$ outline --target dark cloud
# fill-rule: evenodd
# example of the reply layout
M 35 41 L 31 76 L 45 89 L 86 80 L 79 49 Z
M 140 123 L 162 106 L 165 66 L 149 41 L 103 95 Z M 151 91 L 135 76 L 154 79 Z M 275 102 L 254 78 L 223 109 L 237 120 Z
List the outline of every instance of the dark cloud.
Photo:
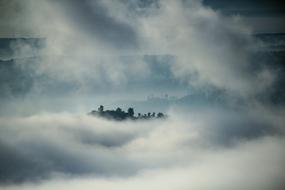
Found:
M 257 1 L 259 0 L 250 0 L 246 1 L 246 0 L 239 1 L 235 0 L 231 1 L 220 0 L 205 0 L 202 2 L 206 5 L 227 15 L 241 15 L 246 22 L 253 28 L 256 33 L 269 33 L 284 32 L 285 30 L 283 26 L 285 13 L 285 7 L 283 2 L 278 0 L 269 1 L 265 0 Z
M 248 14 L 264 16 L 267 15 L 284 15 L 285 13 L 285 9 L 284 4 L 282 1 L 276 0 L 269 1 L 265 0 L 234 0 L 230 1 L 222 0 L 205 0 L 203 1 L 205 5 L 208 5 L 216 9 L 219 9 L 227 12 L 228 11 L 232 11 L 232 13 L 239 13 L 245 15 L 250 15 Z

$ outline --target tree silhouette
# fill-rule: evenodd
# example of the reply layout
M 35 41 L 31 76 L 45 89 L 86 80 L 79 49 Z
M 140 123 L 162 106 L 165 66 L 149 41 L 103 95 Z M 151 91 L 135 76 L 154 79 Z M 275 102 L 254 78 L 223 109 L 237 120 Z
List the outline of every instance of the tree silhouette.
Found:
M 164 114 L 160 112 L 157 114 L 157 118 L 161 118 L 164 117 Z
M 116 110 L 117 113 L 121 113 L 122 111 L 122 109 L 118 107 Z
M 159 112 L 156 117 L 156 113 L 154 111 L 153 113 L 149 112 L 146 114 L 144 114 L 138 113 L 137 117 L 134 116 L 134 109 L 130 107 L 131 108 L 128 108 L 127 112 L 123 111 L 119 106 L 116 110 L 104 110 L 104 106 L 102 105 L 100 105 L 98 109 L 98 111 L 92 110 L 90 113 L 91 115 L 103 117 L 108 119 L 112 119 L 120 121 L 128 119 L 136 120 L 139 119 L 149 119 L 160 118 L 164 118 L 166 117 L 163 113 Z
M 101 114 L 104 110 L 104 106 L 102 105 L 101 105 L 100 106 L 98 109 L 98 110 Z
M 128 111 L 128 116 L 133 117 L 134 115 L 134 109 L 133 108 L 129 108 Z

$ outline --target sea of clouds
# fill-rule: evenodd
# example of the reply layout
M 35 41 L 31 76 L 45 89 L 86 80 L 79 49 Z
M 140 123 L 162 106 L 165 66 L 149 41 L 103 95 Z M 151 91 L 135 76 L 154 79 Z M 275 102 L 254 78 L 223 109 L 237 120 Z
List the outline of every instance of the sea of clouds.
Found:
M 143 80 L 148 80 L 151 72 L 141 57 L 145 55 L 171 55 L 174 61 L 170 70 L 177 80 L 202 89 L 206 86 L 212 86 L 225 91 L 227 96 L 240 97 L 244 103 L 230 108 L 204 105 L 199 108 L 173 106 L 167 111 L 168 118 L 164 120 L 134 121 L 117 122 L 90 116 L 83 110 L 71 111 L 65 106 L 66 112 L 36 110 L 25 114 L 25 110 L 33 107 L 37 108 L 37 102 L 44 96 L 45 105 L 55 106 L 54 94 L 58 91 L 53 91 L 53 97 L 45 99 L 50 95 L 41 89 L 46 88 L 45 83 L 35 83 L 30 93 L 21 100 L 13 104 L 13 98 L 4 101 L 11 101 L 5 109 L 9 110 L 9 104 L 21 110 L 0 115 L 0 189 L 6 190 L 101 189 L 195 189 L 200 190 L 217 189 L 284 190 L 285 170 L 284 107 L 260 103 L 255 97 L 268 93 L 274 82 L 274 73 L 267 68 L 252 62 L 251 55 L 259 49 L 259 44 L 251 35 L 251 29 L 244 24 L 241 16 L 227 17 L 205 5 L 200 0 L 178 1 L 165 0 L 155 1 L 123 0 L 119 1 L 111 0 L 56 1 L 52 0 L 42 1 L 31 0 L 19 1 L 2 1 L 8 8 L 4 15 L 11 19 L 9 23 L 14 31 L 21 31 L 32 36 L 45 37 L 47 46 L 37 52 L 36 56 L 41 55 L 32 69 L 37 73 L 45 75 L 48 83 L 59 83 L 67 81 L 77 86 L 75 93 L 88 91 L 90 85 L 119 89 L 129 85 L 135 76 Z M 20 43 L 14 47 L 14 58 L 34 56 L 32 47 Z M 16 58 L 18 66 L 25 69 L 26 62 Z M 125 64 L 124 56 L 132 56 L 132 63 Z M 15 12 L 15 6 L 21 11 Z M 0 113 L 5 113 L 4 107 Z
M 202 189 L 284 189 L 284 166 L 285 154 L 284 147 L 285 143 L 282 126 L 284 119 L 275 115 L 262 115 L 251 112 L 243 113 L 217 109 L 187 111 L 173 110 L 168 114 L 172 116 L 164 120 L 115 122 L 87 115 L 64 113 L 45 113 L 19 117 L 1 117 L 1 150 L 1 173 L 0 177 L 1 189 L 89 189 L 99 188 L 104 189 L 187 189 L 191 188 Z

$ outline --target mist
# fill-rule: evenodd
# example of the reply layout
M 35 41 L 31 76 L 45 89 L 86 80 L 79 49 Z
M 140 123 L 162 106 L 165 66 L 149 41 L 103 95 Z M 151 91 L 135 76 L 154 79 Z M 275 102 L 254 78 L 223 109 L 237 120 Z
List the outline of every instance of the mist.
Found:
M 87 189 L 98 188 L 108 189 L 133 188 L 148 188 L 155 189 L 166 188 L 170 189 L 191 187 L 199 189 L 225 189 L 229 188 L 264 189 L 272 188 L 277 189 L 283 189 L 284 172 L 282 165 L 285 158 L 283 133 L 281 128 L 284 121 L 276 121 L 274 117 L 270 116 L 261 120 L 259 115 L 251 114 L 232 114 L 217 110 L 208 110 L 206 111 L 195 111 L 163 121 L 123 122 L 110 121 L 86 115 L 76 115 L 68 113 L 54 114 L 41 114 L 28 117 L 21 117 L 1 118 L 1 184 L 3 189 L 59 189 L 63 187 L 73 189 L 83 188 Z
M 81 1 L 71 0 L 56 1 L 52 0 L 1 0 L 0 5 L 0 176 L 0 189 L 7 190 L 43 189 L 202 189 L 259 189 L 284 189 L 285 172 L 284 105 L 284 34 L 257 34 L 254 28 L 242 14 L 227 14 L 201 0 L 85 0 Z M 130 107 L 134 108 L 135 113 L 162 112 L 168 116 L 163 119 L 117 121 L 90 115 L 91 110 L 97 110 L 100 105 L 104 105 L 106 110 L 120 108 L 126 110 Z M 273 35 L 275 40 L 271 41 Z

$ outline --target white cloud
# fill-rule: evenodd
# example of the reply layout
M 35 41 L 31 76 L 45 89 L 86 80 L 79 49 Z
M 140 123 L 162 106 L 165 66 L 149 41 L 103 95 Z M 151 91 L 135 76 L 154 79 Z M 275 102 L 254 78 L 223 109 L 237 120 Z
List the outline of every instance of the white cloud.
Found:
M 187 1 L 160 1 L 156 4 L 145 5 L 145 7 L 140 7 L 139 1 L 132 1 L 128 2 L 122 1 L 85 1 L 81 3 L 74 1 L 64 1 L 60 2 L 48 1 L 35 1 L 31 0 L 23 3 L 26 12 L 25 16 L 28 20 L 34 33 L 47 38 L 47 46 L 41 54 L 47 55 L 40 65 L 40 72 L 50 75 L 52 79 L 72 82 L 83 88 L 88 88 L 90 80 L 97 84 L 117 86 L 123 86 L 133 79 L 128 73 L 148 73 L 148 67 L 140 68 L 139 72 L 133 67 L 125 66 L 124 61 L 118 57 L 123 56 L 138 56 L 136 61 L 140 66 L 143 61 L 139 55 L 150 54 L 158 55 L 169 54 L 175 56 L 175 62 L 171 70 L 178 80 L 185 81 L 192 85 L 201 86 L 209 84 L 219 88 L 225 89 L 236 94 L 247 96 L 262 92 L 272 84 L 274 78 L 272 73 L 267 70 L 256 68 L 251 61 L 252 54 L 258 47 L 251 35 L 251 30 L 240 17 L 226 17 L 208 7 L 203 6 L 202 2 L 197 0 Z M 261 85 L 259 81 L 268 81 Z
M 165 121 L 125 122 L 114 122 L 88 116 L 64 113 L 60 114 L 43 114 L 26 117 L 19 117 L 1 118 L 1 139 L 2 171 L 1 178 L 2 184 L 10 182 L 8 186 L 1 185 L 1 189 L 60 189 L 64 188 L 73 189 L 92 189 L 96 188 L 105 189 L 178 189 L 187 189 L 191 188 L 202 189 L 283 189 L 285 153 L 283 149 L 285 144 L 283 136 L 274 136 L 270 131 L 248 139 L 247 132 L 243 128 L 254 127 L 241 125 L 234 127 L 220 119 L 224 117 L 237 124 L 237 118 L 242 121 L 247 119 L 239 115 L 233 118 L 223 112 L 218 114 L 201 112 L 194 116 L 189 115 L 185 116 L 172 117 Z M 232 138 L 235 143 L 228 146 L 225 140 L 222 144 L 218 139 L 212 138 L 217 135 L 221 138 L 226 137 Z M 221 124 L 234 129 L 235 135 L 220 128 Z M 259 126 L 255 126 L 255 131 L 265 131 Z M 217 124 L 213 123 L 212 116 L 219 120 Z M 276 126 L 272 120 L 270 128 Z M 26 182 L 18 185 L 19 180 Z

